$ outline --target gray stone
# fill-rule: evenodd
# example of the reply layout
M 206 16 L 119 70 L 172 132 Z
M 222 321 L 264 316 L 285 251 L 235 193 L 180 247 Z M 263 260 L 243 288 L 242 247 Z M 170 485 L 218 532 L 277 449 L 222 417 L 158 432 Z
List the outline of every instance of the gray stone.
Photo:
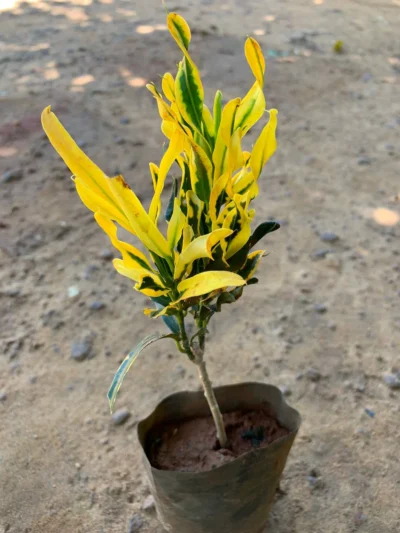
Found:
M 311 257 L 316 260 L 320 259 L 324 259 L 328 253 L 332 252 L 328 249 L 320 249 L 313 252 Z
M 332 232 L 326 231 L 328 232 L 323 232 L 320 234 L 320 238 L 323 242 L 327 242 L 332 243 L 336 242 L 339 240 L 339 236 L 336 234 Z
M 128 526 L 128 533 L 135 533 L 135 532 L 140 530 L 144 523 L 143 519 L 140 515 L 135 513 L 129 521 Z
M 115 411 L 113 415 L 112 416 L 112 420 L 115 426 L 116 425 L 121 425 L 125 423 L 131 415 L 130 411 L 129 410 L 125 408 L 118 409 L 120 410 Z
M 113 251 L 109 249 L 104 249 L 100 251 L 99 256 L 100 258 L 105 260 L 109 260 L 113 259 L 114 255 Z
M 322 376 L 321 377 L 321 373 L 317 370 L 313 368 L 309 368 L 306 372 L 305 375 L 309 381 L 316 382 L 320 380 Z
M 92 345 L 89 339 L 84 339 L 82 340 L 74 340 L 71 345 L 71 358 L 77 361 L 82 361 L 86 359 L 90 354 L 92 349 Z
M 390 389 L 395 390 L 399 390 L 400 388 L 400 378 L 395 374 L 385 374 L 383 379 L 385 383 Z
M 362 166 L 366 166 L 371 165 L 372 161 L 371 158 L 370 158 L 366 156 L 361 156 L 363 157 L 359 157 L 357 161 L 358 165 Z
M 324 304 L 315 304 L 314 307 L 314 311 L 320 314 L 326 313 L 327 311 L 327 306 Z
M 0 391 L 0 401 L 3 402 L 7 400 L 7 396 L 6 392 L 2 391 Z
M 94 301 L 89 304 L 89 309 L 95 311 L 103 309 L 105 306 L 105 304 L 103 302 L 99 301 Z
M 155 501 L 153 496 L 151 495 L 150 495 L 146 497 L 142 504 L 142 509 L 145 511 L 152 511 L 155 507 Z
M 23 176 L 23 170 L 19 168 L 15 168 L 4 173 L 2 177 L 2 183 L 8 183 L 14 181 L 20 180 Z
M 285 397 L 291 396 L 292 392 L 290 388 L 288 386 L 284 385 L 283 385 L 279 387 L 280 391 L 282 392 L 283 396 L 287 396 Z

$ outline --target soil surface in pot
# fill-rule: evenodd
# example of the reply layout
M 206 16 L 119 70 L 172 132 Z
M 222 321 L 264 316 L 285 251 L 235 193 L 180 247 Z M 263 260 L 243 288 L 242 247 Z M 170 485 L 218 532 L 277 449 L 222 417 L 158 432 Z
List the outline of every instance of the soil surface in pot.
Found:
M 227 434 L 230 445 L 229 449 L 223 449 L 218 446 L 214 422 L 211 416 L 192 419 L 169 423 L 155 428 L 149 438 L 148 456 L 152 465 L 158 469 L 188 472 L 196 472 L 207 471 L 226 463 L 255 448 L 267 446 L 275 440 L 288 434 L 288 430 L 280 426 L 278 422 L 263 409 L 258 409 L 251 411 L 234 411 L 223 415 Z

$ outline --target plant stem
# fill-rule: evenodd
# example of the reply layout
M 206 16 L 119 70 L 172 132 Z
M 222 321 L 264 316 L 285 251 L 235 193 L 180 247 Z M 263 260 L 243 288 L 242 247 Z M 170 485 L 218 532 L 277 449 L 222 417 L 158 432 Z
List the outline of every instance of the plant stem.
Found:
M 202 384 L 204 390 L 204 394 L 207 401 L 209 405 L 216 428 L 218 441 L 222 449 L 228 447 L 228 441 L 226 433 L 222 415 L 217 402 L 211 382 L 209 378 L 205 363 L 202 357 L 196 360 L 196 364 L 198 368 L 200 380 Z
M 183 313 L 181 311 L 177 316 L 180 332 L 183 350 L 188 356 L 191 361 L 195 363 L 198 369 L 200 380 L 203 387 L 205 397 L 208 403 L 216 428 L 217 438 L 221 447 L 225 449 L 228 445 L 228 441 L 222 415 L 216 399 L 212 385 L 207 370 L 206 365 L 203 359 L 205 343 L 205 333 L 204 324 L 199 322 L 198 325 L 200 329 L 199 338 L 199 350 L 193 351 L 188 338 L 185 326 Z

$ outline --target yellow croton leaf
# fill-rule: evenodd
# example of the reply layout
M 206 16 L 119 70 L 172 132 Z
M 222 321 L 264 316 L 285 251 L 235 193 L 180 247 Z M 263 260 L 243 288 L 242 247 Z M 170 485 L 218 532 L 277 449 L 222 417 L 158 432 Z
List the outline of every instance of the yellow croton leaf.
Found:
M 246 284 L 246 281 L 239 275 L 231 272 L 221 271 L 206 271 L 181 281 L 178 285 L 178 290 L 180 294 L 179 301 L 194 297 L 201 296 L 215 290 L 230 287 L 237 287 Z
M 227 162 L 228 148 L 234 127 L 236 113 L 240 103 L 240 98 L 236 98 L 236 99 L 229 101 L 222 110 L 220 126 L 219 127 L 215 147 L 212 158 L 214 166 L 214 183 L 227 169 Z
M 118 273 L 135 281 L 136 283 L 134 288 L 149 297 L 155 297 L 168 294 L 171 290 L 164 286 L 160 277 L 156 274 L 143 269 L 131 268 L 127 266 L 123 260 L 119 259 L 114 259 L 113 264 Z
M 186 224 L 186 217 L 182 211 L 180 205 L 179 199 L 175 197 L 174 202 L 174 206 L 172 216 L 168 224 L 167 237 L 168 243 L 171 250 L 174 250 L 178 243 L 182 235 L 183 229 Z
M 260 176 L 263 167 L 271 156 L 274 154 L 277 146 L 276 135 L 275 135 L 277 124 L 277 115 L 278 113 L 276 109 L 271 109 L 269 112 L 270 115 L 269 120 L 259 136 L 253 148 L 250 159 L 250 164 L 253 174 L 256 180 Z
M 112 244 L 122 255 L 124 265 L 129 268 L 136 269 L 143 269 L 152 272 L 154 272 L 146 256 L 138 249 L 130 244 L 118 239 L 117 234 L 117 227 L 113 222 L 101 213 L 96 213 L 95 218 L 97 222 L 109 238 Z
M 77 189 L 80 196 L 84 204 L 93 212 L 102 211 L 114 220 L 116 220 L 127 229 L 129 224 L 123 212 L 110 191 L 108 185 L 109 179 L 97 165 L 91 161 L 75 142 L 52 111 L 50 105 L 42 111 L 41 119 L 43 128 L 55 150 L 59 154 L 74 176 Z
M 171 252 L 169 248 L 168 242 L 156 226 L 143 207 L 140 201 L 125 181 L 122 176 L 117 176 L 109 180 L 109 188 L 118 202 L 126 217 L 129 221 L 131 228 L 147 249 L 162 257 L 172 264 Z
M 265 61 L 260 45 L 254 38 L 250 37 L 245 41 L 245 55 L 249 65 L 255 78 L 260 86 L 263 86 L 264 81 L 265 65 Z
M 156 223 L 161 209 L 161 195 L 164 188 L 166 177 L 172 165 L 183 149 L 184 143 L 184 135 L 177 127 L 173 134 L 168 147 L 161 161 L 158 174 L 155 192 L 150 205 L 149 214 L 150 219 Z
M 175 90 L 174 86 L 175 84 L 172 74 L 167 72 L 168 73 L 165 73 L 162 79 L 162 89 L 165 96 L 170 102 L 174 102 L 175 100 Z
M 203 235 L 193 240 L 179 256 L 175 266 L 174 277 L 175 279 L 179 279 L 184 273 L 186 268 L 191 266 L 192 263 L 197 259 L 204 258 L 208 258 L 212 259 L 212 249 L 224 239 L 232 234 L 232 230 L 226 229 L 218 229 L 208 234 Z

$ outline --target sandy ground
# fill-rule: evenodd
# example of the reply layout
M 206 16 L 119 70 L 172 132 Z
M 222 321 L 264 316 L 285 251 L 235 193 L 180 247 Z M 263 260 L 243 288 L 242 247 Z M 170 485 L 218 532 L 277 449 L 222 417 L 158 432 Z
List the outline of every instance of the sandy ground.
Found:
M 257 35 L 268 58 L 268 106 L 280 109 L 279 150 L 264 175 L 258 205 L 258 221 L 275 216 L 284 226 L 266 242 L 271 254 L 261 267 L 259 285 L 248 289 L 239 306 L 227 307 L 212 323 L 208 354 L 209 368 L 216 384 L 253 380 L 266 381 L 285 388 L 289 401 L 303 414 L 303 424 L 285 472 L 268 531 L 275 533 L 394 533 L 400 530 L 400 412 L 396 373 L 400 368 L 400 248 L 399 163 L 400 149 L 399 52 L 400 2 L 396 0 L 190 1 L 168 2 L 189 20 L 193 29 L 195 52 L 208 92 L 221 87 L 226 98 L 245 94 L 251 79 L 242 51 L 245 34 Z M 29 1 L 0 0 L 0 256 L 1 338 L 0 367 L 0 533 L 116 533 L 134 531 L 162 533 L 153 509 L 142 509 L 148 493 L 135 436 L 136 421 L 150 412 L 160 399 L 173 391 L 198 387 L 195 369 L 176 352 L 170 340 L 154 345 L 138 361 L 123 387 L 117 404 L 132 415 L 118 427 L 111 420 L 105 395 L 114 372 L 126 352 L 148 333 L 165 330 L 163 324 L 143 317 L 144 298 L 131 290 L 131 282 L 116 275 L 108 258 L 109 244 L 75 194 L 68 172 L 42 134 L 38 115 L 50 103 L 79 142 L 109 175 L 121 171 L 147 206 L 152 193 L 147 164 L 160 159 L 162 138 L 155 103 L 142 85 L 173 68 L 180 55 L 164 28 L 164 11 L 158 1 L 97 0 Z M 72 344 L 85 339 L 92 348 L 88 358 L 80 363 L 70 358 Z M 344 54 L 335 54 L 331 47 L 338 38 L 344 40 Z M 337 235 L 335 242 L 324 241 L 326 231 Z

